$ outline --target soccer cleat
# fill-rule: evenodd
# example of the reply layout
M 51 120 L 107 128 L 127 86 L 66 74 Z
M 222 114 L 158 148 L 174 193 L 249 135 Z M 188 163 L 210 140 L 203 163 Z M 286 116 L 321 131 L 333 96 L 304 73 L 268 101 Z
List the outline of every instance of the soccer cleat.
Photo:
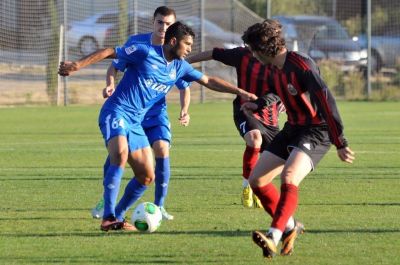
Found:
M 245 208 L 252 208 L 253 206 L 253 193 L 249 185 L 245 187 L 244 187 L 242 191 L 242 195 L 241 199 L 242 203 Z
M 170 221 L 174 219 L 174 216 L 168 213 L 163 206 L 160 206 L 159 208 L 161 212 L 162 216 L 163 221 L 164 220 L 166 220 Z
M 121 230 L 133 232 L 131 231 L 137 231 L 136 227 L 128 222 L 124 219 L 122 222 L 122 225 Z
M 103 219 L 103 220 L 101 224 L 100 228 L 102 231 L 106 231 L 106 232 L 110 230 L 121 230 L 124 225 L 124 222 L 122 222 L 118 221 L 115 217 L 109 217 L 111 218 Z
M 263 209 L 263 207 L 260 200 L 259 199 L 254 193 L 253 196 L 253 204 L 254 208 L 259 208 Z
M 104 209 L 104 199 L 102 198 L 91 211 L 92 217 L 96 219 L 101 219 L 103 217 Z
M 293 253 L 294 245 L 294 243 L 298 235 L 304 233 L 305 229 L 303 224 L 295 220 L 295 227 L 291 230 L 287 232 L 283 233 L 281 240 L 282 241 L 281 254 L 282 256 L 290 255 Z
M 267 234 L 267 235 L 259 231 L 253 231 L 252 238 L 254 243 L 258 245 L 262 250 L 263 252 L 263 256 L 266 258 L 271 259 L 276 255 L 277 251 L 277 247 L 274 242 L 271 235 Z

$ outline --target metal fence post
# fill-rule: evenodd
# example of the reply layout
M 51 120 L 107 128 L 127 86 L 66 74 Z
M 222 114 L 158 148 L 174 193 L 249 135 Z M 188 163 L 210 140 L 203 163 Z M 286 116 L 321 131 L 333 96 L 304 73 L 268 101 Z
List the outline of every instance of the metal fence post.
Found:
M 371 65 L 371 60 L 372 56 L 371 49 L 371 0 L 367 0 L 367 59 L 368 57 L 367 64 L 367 97 L 370 98 L 371 94 Z
M 201 51 L 202 53 L 205 49 L 204 26 L 204 0 L 201 0 L 200 5 L 200 11 L 201 29 Z M 200 86 L 200 102 L 203 103 L 204 103 L 205 99 L 205 94 L 204 87 L 202 86 Z M 205 63 L 203 60 L 201 63 L 201 72 L 205 73 Z
M 64 35 L 64 61 L 67 61 L 68 59 L 68 44 L 67 46 L 68 40 L 68 36 L 67 32 L 68 26 L 67 13 L 68 15 L 67 8 L 67 1 L 65 0 L 63 0 L 63 13 Z M 63 77 L 64 95 L 64 106 L 67 106 L 68 104 L 68 81 L 67 77 Z

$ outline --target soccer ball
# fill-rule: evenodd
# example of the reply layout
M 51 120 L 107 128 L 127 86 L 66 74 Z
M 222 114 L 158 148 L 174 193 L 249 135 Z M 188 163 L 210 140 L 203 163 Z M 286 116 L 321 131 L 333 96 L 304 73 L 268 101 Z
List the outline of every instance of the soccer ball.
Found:
M 149 202 L 146 202 L 139 204 L 134 210 L 131 218 L 132 222 L 137 229 L 138 231 L 151 233 L 157 230 L 161 224 L 162 219 L 162 215 L 160 210 L 158 206 L 153 203 Z

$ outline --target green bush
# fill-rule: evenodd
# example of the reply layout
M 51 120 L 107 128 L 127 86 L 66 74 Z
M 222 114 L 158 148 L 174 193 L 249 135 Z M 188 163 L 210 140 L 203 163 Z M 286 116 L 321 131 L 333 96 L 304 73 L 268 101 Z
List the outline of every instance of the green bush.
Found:
M 349 100 L 362 100 L 366 98 L 365 87 L 366 83 L 365 82 L 363 73 L 358 71 L 353 71 L 346 73 L 340 68 L 340 64 L 336 62 L 329 60 L 323 60 L 318 63 L 321 73 L 321 75 L 327 86 L 332 92 L 336 97 L 338 97 Z
M 327 86 L 333 94 L 337 97 L 344 97 L 345 93 L 344 92 L 344 74 L 340 69 L 339 65 L 336 62 L 328 60 L 323 60 L 318 62 L 322 78 Z
M 344 93 L 345 99 L 350 100 L 365 100 L 366 98 L 366 94 L 365 90 L 366 84 L 365 78 L 363 73 L 358 71 L 352 71 L 347 74 L 344 79 L 344 86 L 345 88 Z

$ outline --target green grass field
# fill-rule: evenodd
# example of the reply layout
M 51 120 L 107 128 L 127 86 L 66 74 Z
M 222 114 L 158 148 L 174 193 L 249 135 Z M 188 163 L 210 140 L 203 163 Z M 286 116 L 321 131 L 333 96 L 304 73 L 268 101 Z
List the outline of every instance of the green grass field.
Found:
M 90 210 L 102 194 L 102 166 L 106 153 L 97 125 L 98 107 L 28 107 L 0 109 L 0 199 L 1 203 L 0 224 L 0 264 L 183 264 L 264 264 L 260 249 L 252 243 L 250 235 L 253 229 L 267 229 L 271 220 L 261 209 L 244 209 L 240 203 L 241 181 L 241 162 L 244 145 L 233 124 L 231 102 L 220 103 L 192 104 L 191 109 L 191 123 L 189 127 L 179 127 L 177 121 L 178 105 L 169 106 L 174 137 L 171 152 L 172 174 L 166 207 L 175 217 L 174 221 L 164 222 L 156 233 L 146 234 L 115 232 L 105 233 L 99 230 L 99 220 L 91 219 Z M 398 102 L 378 103 L 356 102 L 350 103 L 338 102 L 351 148 L 356 152 L 357 157 L 353 166 L 340 162 L 333 147 L 317 168 L 301 185 L 297 218 L 303 221 L 307 230 L 297 241 L 294 255 L 287 257 L 277 257 L 271 262 L 278 264 L 400 264 L 400 107 Z M 153 201 L 154 191 L 152 186 L 140 201 Z M 126 169 L 123 186 L 132 175 L 131 169 Z

